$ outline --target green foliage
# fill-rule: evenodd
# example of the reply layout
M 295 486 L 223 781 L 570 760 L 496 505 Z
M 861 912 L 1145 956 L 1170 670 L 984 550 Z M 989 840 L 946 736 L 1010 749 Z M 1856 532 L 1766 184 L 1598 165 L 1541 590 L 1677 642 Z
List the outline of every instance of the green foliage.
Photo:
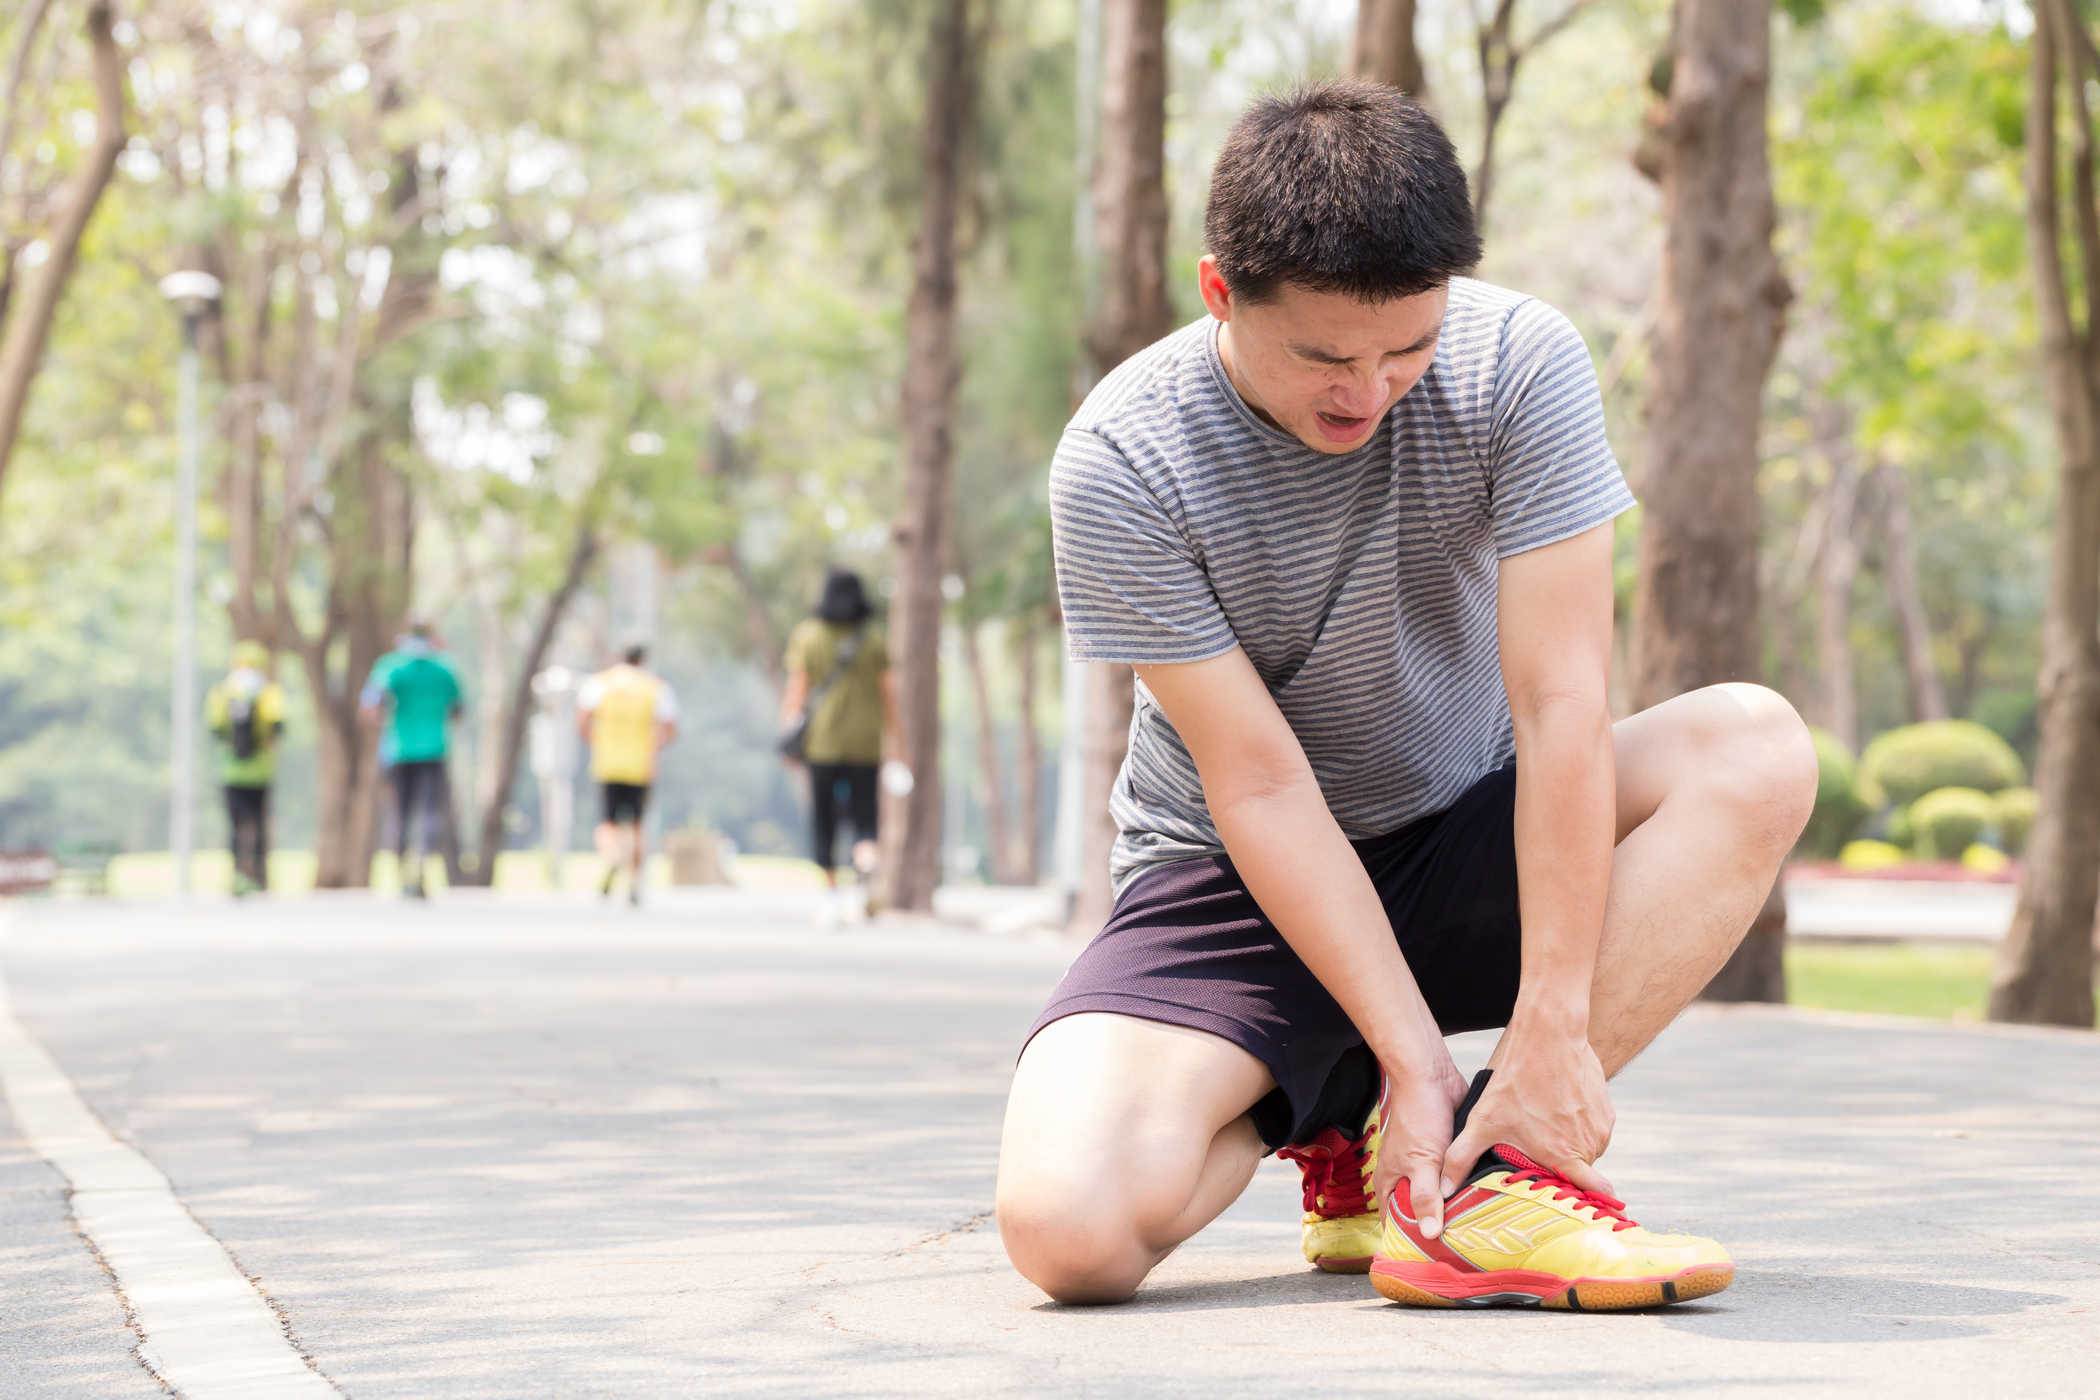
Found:
M 1908 805 L 1895 807 L 1890 813 L 1886 824 L 1885 839 L 1888 844 L 1907 853 L 1913 848 L 1915 835 L 1911 810 Z
M 1942 788 L 1957 787 L 1991 792 L 2020 785 L 2026 777 L 2018 756 L 2000 737 L 1973 721 L 1950 720 L 1907 726 L 1886 732 L 1868 744 L 1861 758 L 1861 771 L 1887 802 L 1906 807 L 1926 794 Z
M 1929 860 L 1954 860 L 1959 858 L 1991 824 L 1995 812 L 1989 794 L 1966 787 L 1944 787 L 1925 794 L 1911 805 L 1910 814 L 1919 856 Z
M 1801 854 L 1818 859 L 1834 858 L 1858 831 L 1872 810 L 1858 793 L 1855 758 L 1841 740 L 1821 729 L 1811 730 L 1819 765 L 1819 781 L 1814 809 L 1796 848 Z
M 1999 836 L 2002 849 L 2009 855 L 2018 856 L 2023 853 L 2036 816 L 2038 799 L 2033 789 L 2024 787 L 2002 790 L 1992 797 L 1993 824 Z
M 1971 706 L 1971 717 L 1998 735 L 2030 764 L 2038 743 L 2038 698 L 2030 684 L 2024 687 L 1992 690 L 1978 696 Z
M 1780 48 L 1773 111 L 1772 174 L 1782 213 L 1777 245 L 1797 292 L 1772 384 L 1764 479 L 1768 540 L 1782 552 L 1812 524 L 1839 459 L 1866 471 L 1891 466 L 1907 477 L 1919 590 L 1936 643 L 1935 664 L 1970 690 L 2028 685 L 2037 660 L 2048 503 L 2049 425 L 2030 387 L 2035 339 L 2021 170 L 2027 54 L 2000 24 L 1928 16 L 1913 4 L 1831 5 L 1820 24 Z M 1910 714 L 1878 550 L 1871 550 L 1851 609 L 1861 717 L 1871 731 Z M 1814 595 L 1797 587 L 1772 611 L 1775 659 L 1800 655 Z M 1856 529 L 1871 539 L 1879 510 L 1872 501 Z

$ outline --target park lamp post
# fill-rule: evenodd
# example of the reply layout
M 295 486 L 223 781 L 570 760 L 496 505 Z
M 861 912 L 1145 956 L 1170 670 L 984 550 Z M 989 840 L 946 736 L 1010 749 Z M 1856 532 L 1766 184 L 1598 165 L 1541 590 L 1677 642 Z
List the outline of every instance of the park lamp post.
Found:
M 202 317 L 217 303 L 222 289 L 219 280 L 202 270 L 183 270 L 164 277 L 159 288 L 181 315 L 183 339 L 179 383 L 179 415 L 182 438 L 177 483 L 176 653 L 171 688 L 171 744 L 173 752 L 170 835 L 176 894 L 187 897 L 191 892 L 191 860 L 194 842 L 193 821 L 197 781 L 198 699 L 196 684 L 197 498 L 199 443 L 198 406 L 198 330 Z

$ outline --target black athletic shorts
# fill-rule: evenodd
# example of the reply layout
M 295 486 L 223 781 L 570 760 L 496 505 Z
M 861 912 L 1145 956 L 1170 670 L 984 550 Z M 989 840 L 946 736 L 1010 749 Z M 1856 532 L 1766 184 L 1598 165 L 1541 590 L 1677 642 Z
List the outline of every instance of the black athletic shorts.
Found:
M 1226 856 L 1184 860 L 1143 871 L 1125 887 L 1106 926 L 1072 965 L 1028 1035 L 1057 1019 L 1080 1012 L 1111 1012 L 1207 1031 L 1251 1053 L 1269 1069 L 1278 1086 L 1252 1110 L 1256 1127 L 1270 1148 L 1308 1140 L 1330 1123 L 1320 1121 L 1322 1090 L 1346 1059 L 1363 1061 L 1362 1039 L 1343 1011 L 1265 917 Z M 1445 1034 L 1504 1026 L 1514 1008 L 1521 965 L 1518 896 L 1513 830 L 1515 769 L 1509 766 L 1480 780 L 1445 811 L 1419 819 L 1390 834 L 1351 842 L 1376 887 L 1421 993 Z
M 608 782 L 602 784 L 603 820 L 611 824 L 640 823 L 646 806 L 650 785 Z

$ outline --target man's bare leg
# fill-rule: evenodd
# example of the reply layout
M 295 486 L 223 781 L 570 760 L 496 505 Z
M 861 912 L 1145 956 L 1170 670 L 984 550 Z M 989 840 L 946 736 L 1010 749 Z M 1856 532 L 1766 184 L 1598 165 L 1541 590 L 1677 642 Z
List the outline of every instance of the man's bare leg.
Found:
M 1002 1138 L 997 1203 L 1001 1239 L 1016 1269 L 1059 1302 L 1111 1303 L 1128 1298 L 1153 1267 L 1230 1205 L 1245 1189 L 1265 1148 L 1247 1113 L 1275 1084 L 1265 1066 L 1241 1048 L 1206 1032 L 1107 1013 L 1081 1013 L 1053 1022 L 1033 1037 L 1016 1069 Z
M 1691 1002 L 1738 947 L 1813 808 L 1818 766 L 1806 727 L 1783 697 L 1756 685 L 1727 684 L 1687 693 L 1620 722 L 1613 728 L 1617 782 L 1617 841 L 1591 999 L 1591 1042 L 1607 1076 L 1617 1073 Z

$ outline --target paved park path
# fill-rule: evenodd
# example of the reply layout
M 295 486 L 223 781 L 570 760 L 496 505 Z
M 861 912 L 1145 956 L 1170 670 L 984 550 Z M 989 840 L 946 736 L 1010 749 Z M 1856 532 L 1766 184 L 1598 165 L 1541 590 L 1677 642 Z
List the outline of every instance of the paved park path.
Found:
M 260 1341 L 321 1389 L 353 1397 L 905 1396 L 909 1395 L 1930 1396 L 2089 1395 L 2100 1371 L 2100 1038 L 1698 1009 L 1622 1078 L 1611 1174 L 1645 1222 L 1720 1236 L 1740 1261 L 1736 1287 L 1708 1301 L 1641 1315 L 1414 1312 L 1384 1305 L 1361 1280 L 1316 1274 L 1297 1259 L 1295 1172 L 1268 1162 L 1239 1206 L 1165 1265 L 1132 1306 L 1054 1308 L 1006 1269 L 989 1212 L 999 1116 L 1014 1045 L 1070 952 L 1054 942 L 911 927 L 819 932 L 806 900 L 730 895 L 643 910 L 459 900 L 420 908 L 354 898 L 191 907 L 16 903 L 0 951 L 16 1038 L 0 1140 L 0 1397 L 117 1400 L 166 1394 L 137 1353 L 169 1345 L 150 1325 L 211 1292 L 197 1252 L 143 1250 L 92 1201 L 174 1199 L 174 1232 L 211 1243 L 265 1303 Z M 69 1201 L 66 1180 L 48 1159 L 108 1138 L 144 1184 Z M 229 1362 L 188 1397 L 290 1394 Z M 72 1092 L 90 1111 L 76 1136 L 57 1142 L 47 1107 Z M 63 1084 L 26 1089 L 23 1065 L 44 1051 Z M 1486 1055 L 1478 1037 L 1460 1043 L 1462 1069 Z

